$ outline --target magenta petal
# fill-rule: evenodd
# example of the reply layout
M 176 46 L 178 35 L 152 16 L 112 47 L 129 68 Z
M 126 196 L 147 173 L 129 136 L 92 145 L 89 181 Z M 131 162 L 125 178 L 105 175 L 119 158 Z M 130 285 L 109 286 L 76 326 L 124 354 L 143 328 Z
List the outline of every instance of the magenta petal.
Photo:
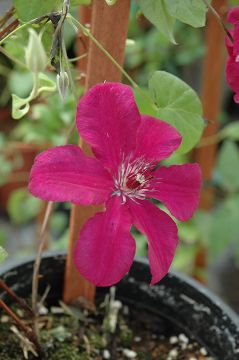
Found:
M 105 83 L 93 87 L 87 93 L 79 102 L 77 110 L 77 127 L 79 132 L 83 139 L 91 145 L 96 157 L 102 161 L 107 168 L 116 171 L 123 158 L 130 154 L 135 147 L 137 129 L 140 123 L 140 115 L 137 108 L 132 91 L 130 87 L 119 83 Z
M 201 180 L 201 172 L 198 164 L 187 164 L 183 165 L 176 165 L 168 167 L 159 167 L 154 173 L 156 180 L 152 182 L 152 191 L 149 196 L 155 198 L 163 202 L 174 216 L 181 221 L 185 221 L 191 218 L 199 203 Z
M 238 6 L 233 8 L 228 12 L 227 20 L 229 23 L 234 24 L 238 24 L 239 22 L 239 8 Z
M 106 211 L 102 213 L 98 213 L 85 224 L 82 230 L 74 252 L 74 258 L 76 267 L 84 277 L 97 286 L 109 286 L 115 284 L 124 277 L 129 270 L 135 254 L 135 242 L 133 238 L 130 234 L 130 230 L 132 222 L 130 214 L 126 205 L 122 205 L 122 199 L 114 195 L 107 204 Z
M 142 157 L 148 161 L 155 161 L 157 162 L 170 156 L 180 145 L 182 140 L 181 135 L 177 132 L 175 128 L 166 123 L 162 121 L 146 115 L 141 117 L 141 123 L 138 129 L 137 135 L 137 139 L 136 152 L 135 157 Z
M 153 204 L 146 200 L 147 201 L 138 201 L 138 203 L 131 201 L 129 203 L 130 208 L 133 218 L 133 222 L 140 232 L 146 235 L 148 239 L 149 247 L 148 253 L 150 268 L 152 276 L 151 284 L 155 284 L 163 278 L 167 274 L 173 259 L 178 240 L 177 229 L 176 225 L 172 219 L 165 213 L 159 209 Z
M 226 79 L 228 84 L 232 90 L 234 93 L 235 91 L 234 99 L 236 103 L 239 103 L 239 62 L 236 62 L 235 58 L 233 57 L 229 57 L 228 61 L 227 59 L 226 70 Z
M 113 181 L 111 177 L 98 160 L 94 158 L 87 157 L 77 145 L 67 145 L 49 149 L 38 155 L 31 170 L 30 176 L 29 191 L 35 196 L 48 201 L 69 201 L 73 203 L 86 205 L 91 204 L 99 204 L 105 202 L 113 188 Z

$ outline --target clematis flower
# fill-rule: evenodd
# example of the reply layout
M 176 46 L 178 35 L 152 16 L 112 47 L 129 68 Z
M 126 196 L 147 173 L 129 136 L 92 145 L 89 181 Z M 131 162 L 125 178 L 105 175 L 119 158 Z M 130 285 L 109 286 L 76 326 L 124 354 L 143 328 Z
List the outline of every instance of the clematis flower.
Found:
M 137 108 L 131 87 L 117 83 L 108 83 L 95 86 L 78 103 L 76 121 L 79 134 L 90 145 L 95 157 L 86 156 L 78 146 L 69 145 L 52 148 L 38 155 L 31 171 L 29 189 L 32 194 L 42 199 L 50 201 L 70 201 L 75 204 L 105 204 L 105 210 L 96 214 L 86 222 L 81 231 L 74 253 L 75 264 L 80 273 L 97 286 L 109 286 L 119 281 L 129 270 L 135 254 L 135 241 L 129 231 L 133 225 L 148 238 L 148 255 L 152 278 L 151 284 L 154 284 L 167 274 L 174 255 L 178 240 L 177 227 L 171 217 L 161 210 L 148 199 L 153 198 L 161 201 L 177 219 L 184 221 L 191 217 L 198 204 L 200 187 L 200 170 L 197 164 L 176 165 L 168 167 L 162 166 L 157 167 L 159 161 L 169 157 L 181 144 L 181 136 L 173 127 L 162 121 L 146 115 L 141 116 Z
M 233 29 L 231 31 L 230 29 L 231 39 L 228 35 L 226 38 L 226 44 L 229 56 L 226 65 L 226 79 L 233 92 L 235 92 L 234 101 L 239 104 L 239 7 L 235 7 L 230 10 L 228 14 L 228 19 L 227 17 L 228 22 L 234 25 Z

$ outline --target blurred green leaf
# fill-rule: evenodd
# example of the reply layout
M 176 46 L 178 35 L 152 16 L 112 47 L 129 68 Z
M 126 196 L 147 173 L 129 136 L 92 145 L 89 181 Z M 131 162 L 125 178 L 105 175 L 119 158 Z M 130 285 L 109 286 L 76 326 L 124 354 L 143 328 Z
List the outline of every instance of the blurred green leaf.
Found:
M 187 244 L 180 243 L 176 250 L 176 253 L 172 264 L 172 268 L 177 270 L 178 271 L 182 271 L 187 273 L 190 274 L 192 270 L 194 263 L 197 247 L 195 244 L 185 245 Z
M 182 136 L 183 140 L 178 152 L 181 154 L 186 153 L 192 149 L 198 142 L 202 134 L 204 127 L 204 122 L 202 116 L 202 108 L 200 100 L 194 90 L 179 78 L 173 75 L 163 71 L 156 71 L 149 81 L 149 90 L 151 98 L 156 104 L 158 108 L 158 117 L 175 127 Z
M 54 92 L 56 89 L 56 85 L 55 81 L 53 81 L 50 77 L 43 73 L 39 73 L 39 84 L 38 95 L 43 92 Z
M 38 17 L 46 14 L 52 11 L 55 11 L 60 9 L 61 8 L 62 0 L 40 0 L 42 1 L 36 0 L 27 1 L 23 0 L 13 0 L 13 4 L 16 10 L 16 13 L 20 20 L 24 22 L 27 22 Z
M 29 99 L 27 98 L 21 98 L 18 96 L 14 94 L 12 94 L 12 116 L 14 119 L 18 119 L 22 118 L 25 114 L 27 114 L 30 108 Z
M 91 0 L 71 0 L 71 6 L 87 5 L 90 5 L 91 4 Z
M 10 75 L 8 79 L 8 84 L 10 92 L 15 94 L 21 98 L 25 98 L 26 97 L 30 94 L 33 84 L 32 74 L 30 72 L 13 70 Z
M 219 134 L 221 139 L 226 139 L 224 138 L 231 140 L 238 141 L 239 139 L 239 121 L 238 121 L 231 123 L 226 126 L 221 130 Z
M 145 236 L 139 233 L 134 233 L 133 236 L 135 238 L 136 242 L 136 256 L 142 257 L 146 257 L 147 255 L 147 240 Z
M 151 22 L 158 28 L 158 30 L 168 38 L 169 38 L 171 42 L 175 43 L 174 34 L 173 36 L 173 31 L 175 20 L 175 18 L 170 15 L 168 11 L 167 2 L 167 0 L 139 0 L 139 4 L 141 9 L 144 14 L 148 19 Z
M 15 190 L 12 192 L 8 201 L 7 208 L 8 213 L 12 222 L 16 224 L 22 224 L 27 222 L 31 220 L 38 215 L 39 211 L 41 210 L 42 202 L 38 199 L 34 197 L 30 194 L 26 188 L 22 188 Z
M 5 249 L 1 246 L 0 247 L 0 263 L 4 261 L 8 255 Z
M 209 253 L 212 260 L 220 256 L 233 242 L 237 242 L 237 246 L 239 246 L 239 195 L 235 195 L 228 198 L 219 205 L 218 206 L 211 216 L 211 221 L 209 243 L 208 242 L 209 249 Z
M 222 185 L 229 191 L 234 192 L 239 189 L 239 151 L 237 145 L 233 142 L 228 140 L 224 142 L 219 152 L 217 163 L 217 171 L 219 176 L 219 180 Z
M 61 233 L 67 226 L 68 221 L 68 217 L 66 213 L 60 212 L 54 212 L 50 219 L 50 225 L 51 231 L 58 233 Z
M 170 15 L 185 23 L 190 25 L 194 27 L 201 27 L 205 25 L 206 18 L 207 8 L 203 1 L 195 0 L 170 0 L 172 1 L 167 1 L 167 8 Z

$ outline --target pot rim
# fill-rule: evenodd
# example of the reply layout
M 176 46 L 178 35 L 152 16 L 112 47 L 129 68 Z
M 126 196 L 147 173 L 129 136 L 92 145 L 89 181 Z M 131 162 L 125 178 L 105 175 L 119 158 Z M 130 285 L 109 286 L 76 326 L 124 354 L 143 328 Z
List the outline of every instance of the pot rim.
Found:
M 205 286 L 199 283 L 199 282 L 180 272 L 174 271 L 170 271 L 166 276 L 170 278 L 176 278 L 177 281 L 185 283 L 188 286 L 192 288 L 199 293 L 204 297 L 208 298 L 215 306 L 223 310 L 224 314 L 228 316 L 235 327 L 237 327 L 239 332 L 239 316 L 224 301 Z M 35 255 L 31 255 L 18 260 L 8 260 L 3 264 L 0 265 L 0 277 L 2 277 L 5 273 L 10 272 L 13 268 L 18 267 L 25 264 L 30 263 L 35 261 Z M 66 257 L 66 251 L 52 250 L 50 251 L 46 251 L 43 255 L 42 259 L 54 257 Z M 135 261 L 144 265 L 149 265 L 148 260 L 145 258 L 135 257 L 134 261 Z M 160 285 L 160 281 L 158 284 Z

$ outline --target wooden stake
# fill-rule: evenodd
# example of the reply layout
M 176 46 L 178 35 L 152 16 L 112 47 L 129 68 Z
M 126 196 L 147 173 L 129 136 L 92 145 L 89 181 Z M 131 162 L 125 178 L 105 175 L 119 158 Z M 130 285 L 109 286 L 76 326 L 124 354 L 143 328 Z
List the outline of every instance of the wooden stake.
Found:
M 125 43 L 128 29 L 128 21 L 130 6 L 130 0 L 120 0 L 113 6 L 108 6 L 105 1 L 93 0 L 91 26 L 91 32 L 104 47 L 117 61 L 122 66 L 124 59 Z M 86 281 L 77 271 L 73 263 L 73 259 L 72 255 L 76 240 L 78 239 L 80 230 L 86 221 L 102 208 L 94 206 L 85 207 L 79 206 L 73 206 L 71 215 L 70 226 L 70 237 L 67 258 L 64 291 L 63 298 L 65 302 L 70 302 L 81 296 L 90 302 L 94 302 L 95 290 L 95 286 Z M 86 90 L 98 83 L 105 81 L 119 82 L 121 79 L 121 73 L 109 59 L 90 41 L 89 52 L 87 58 Z M 89 147 L 81 141 L 81 146 L 86 153 L 90 153 Z
M 225 47 L 224 42 L 225 32 L 214 15 L 209 10 L 206 32 L 206 47 L 207 47 L 203 70 L 203 77 L 201 98 L 203 107 L 204 117 L 208 122 L 208 125 L 205 130 L 203 135 L 203 139 L 214 135 L 217 133 L 219 126 L 219 117 L 221 105 L 222 81 L 225 63 Z M 212 179 L 216 157 L 217 147 L 217 143 L 196 149 L 195 153 L 195 159 L 200 165 L 202 172 L 203 188 L 201 193 L 200 208 L 206 210 L 210 209 L 213 205 L 214 197 L 214 190 L 210 183 Z M 205 269 L 207 265 L 207 253 L 205 247 L 201 244 L 200 244 L 195 258 L 193 276 L 198 280 L 205 283 L 205 279 L 200 274 L 199 269 Z M 222 18 L 224 20 L 227 9 L 228 0 L 213 0 L 212 5 Z
M 208 123 L 202 138 L 206 138 L 215 135 L 219 127 L 219 117 L 221 106 L 222 80 L 225 63 L 225 48 L 224 41 L 225 33 L 215 17 L 211 12 L 209 12 L 206 33 L 206 45 L 207 49 L 204 63 L 203 74 L 202 91 L 201 98 L 203 106 L 204 116 Z M 205 209 L 210 209 L 213 204 L 213 199 L 214 195 L 212 186 L 208 186 L 208 183 L 212 180 L 213 172 L 216 157 L 217 145 L 214 144 L 199 148 L 195 152 L 195 160 L 199 163 L 201 167 L 204 184 L 201 195 L 200 208 Z M 228 0 L 213 0 L 212 5 L 217 11 L 224 19 L 227 9 Z

